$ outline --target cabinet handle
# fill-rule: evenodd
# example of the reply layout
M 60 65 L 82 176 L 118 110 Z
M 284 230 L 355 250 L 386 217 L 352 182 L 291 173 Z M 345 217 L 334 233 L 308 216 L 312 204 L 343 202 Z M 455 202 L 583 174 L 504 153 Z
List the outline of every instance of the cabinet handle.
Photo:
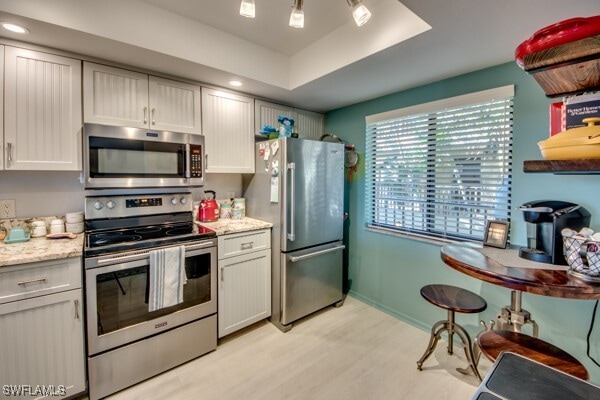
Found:
M 155 113 L 156 109 L 154 108 L 151 109 L 152 119 L 152 125 L 156 125 L 155 118 Z
M 221 267 L 221 282 L 224 282 L 224 267 Z
M 79 300 L 75 299 L 77 300 L 74 300 L 75 310 L 75 319 L 79 320 L 80 319 L 79 312 Z
M 23 281 L 17 282 L 17 285 L 22 286 L 24 286 L 33 283 L 44 282 L 48 281 L 47 280 L 46 276 L 41 278 L 35 279 L 27 281 Z
M 205 169 L 208 168 L 208 154 L 205 154 Z
M 7 161 L 10 163 L 12 163 L 12 144 L 13 143 L 9 142 L 7 144 Z
M 144 119 L 143 123 L 146 124 L 147 124 L 147 112 L 148 108 L 146 107 L 144 107 L 143 110 L 144 115 Z
M 246 243 L 242 243 L 241 245 L 241 249 L 243 250 L 252 249 L 253 247 L 253 242 L 250 242 Z

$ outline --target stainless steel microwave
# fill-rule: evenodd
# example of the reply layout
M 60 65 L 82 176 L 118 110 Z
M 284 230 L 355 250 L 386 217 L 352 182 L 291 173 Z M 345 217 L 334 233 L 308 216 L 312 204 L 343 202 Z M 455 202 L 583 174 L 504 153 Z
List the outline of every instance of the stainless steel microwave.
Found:
M 86 123 L 83 129 L 84 184 L 86 189 L 183 187 L 200 186 L 204 184 L 205 153 L 204 136 L 177 132 L 161 131 Z

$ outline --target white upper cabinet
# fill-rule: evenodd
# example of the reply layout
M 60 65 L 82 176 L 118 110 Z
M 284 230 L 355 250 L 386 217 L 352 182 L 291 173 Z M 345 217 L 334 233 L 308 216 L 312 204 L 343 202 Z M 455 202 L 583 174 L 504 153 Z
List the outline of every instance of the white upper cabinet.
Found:
M 324 114 L 304 110 L 260 100 L 256 100 L 255 105 L 255 133 L 260 136 L 258 132 L 262 130 L 263 126 L 268 124 L 276 128 L 278 127 L 278 116 L 282 115 L 292 117 L 295 121 L 294 132 L 297 132 L 300 138 L 308 139 L 319 140 L 325 132 L 325 118 Z
M 5 156 L 4 165 L 7 170 L 81 170 L 81 61 L 51 54 L 6 46 L 5 51 L 5 95 L 4 136 Z
M 84 106 L 84 122 L 142 128 L 148 128 L 148 76 L 144 74 L 97 64 L 84 62 L 83 102 Z
M 296 113 L 296 130 L 298 133 L 300 138 L 318 140 L 322 137 L 325 132 L 325 115 L 323 114 L 299 109 L 295 109 Z
M 226 92 L 202 87 L 202 131 L 205 138 L 206 156 L 207 154 L 206 173 L 254 173 L 255 162 L 254 157 L 254 99 L 252 98 Z
M 200 114 L 200 86 L 157 77 L 103 65 L 85 62 L 84 67 L 84 122 L 133 127 L 201 134 Z

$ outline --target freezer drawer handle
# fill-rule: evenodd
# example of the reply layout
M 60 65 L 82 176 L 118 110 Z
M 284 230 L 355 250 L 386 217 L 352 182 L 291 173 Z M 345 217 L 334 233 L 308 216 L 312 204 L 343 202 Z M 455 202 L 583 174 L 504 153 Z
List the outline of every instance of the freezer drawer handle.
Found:
M 288 240 L 295 241 L 295 164 L 294 162 L 288 163 L 287 167 L 290 171 L 290 227 L 290 231 L 287 235 Z
M 345 249 L 345 245 L 341 245 L 333 248 L 331 248 L 307 254 L 300 256 L 290 256 L 288 257 L 289 261 L 294 262 L 295 262 L 321 255 L 334 252 Z
M 17 282 L 17 285 L 21 286 L 25 286 L 29 284 L 36 283 L 44 283 L 48 280 L 47 279 L 46 277 L 41 277 L 43 278 L 34 279 L 26 281 L 21 281 Z

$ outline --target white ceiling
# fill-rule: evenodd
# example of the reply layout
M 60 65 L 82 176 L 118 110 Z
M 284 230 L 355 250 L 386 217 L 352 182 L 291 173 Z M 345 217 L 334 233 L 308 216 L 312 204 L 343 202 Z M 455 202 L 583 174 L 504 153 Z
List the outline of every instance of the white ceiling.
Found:
M 67 51 L 227 88 L 230 79 L 236 78 L 244 81 L 243 92 L 310 110 L 325 111 L 487 67 L 514 60 L 514 48 L 538 29 L 565 19 L 600 14 L 600 0 L 402 0 L 363 0 L 373 14 L 371 21 L 359 28 L 354 25 L 346 0 L 304 0 L 305 28 L 299 30 L 287 26 L 293 0 L 256 0 L 257 16 L 254 20 L 239 16 L 239 0 L 0 0 L 0 19 L 24 23 L 32 32 L 23 36 L 1 31 L 0 36 Z

